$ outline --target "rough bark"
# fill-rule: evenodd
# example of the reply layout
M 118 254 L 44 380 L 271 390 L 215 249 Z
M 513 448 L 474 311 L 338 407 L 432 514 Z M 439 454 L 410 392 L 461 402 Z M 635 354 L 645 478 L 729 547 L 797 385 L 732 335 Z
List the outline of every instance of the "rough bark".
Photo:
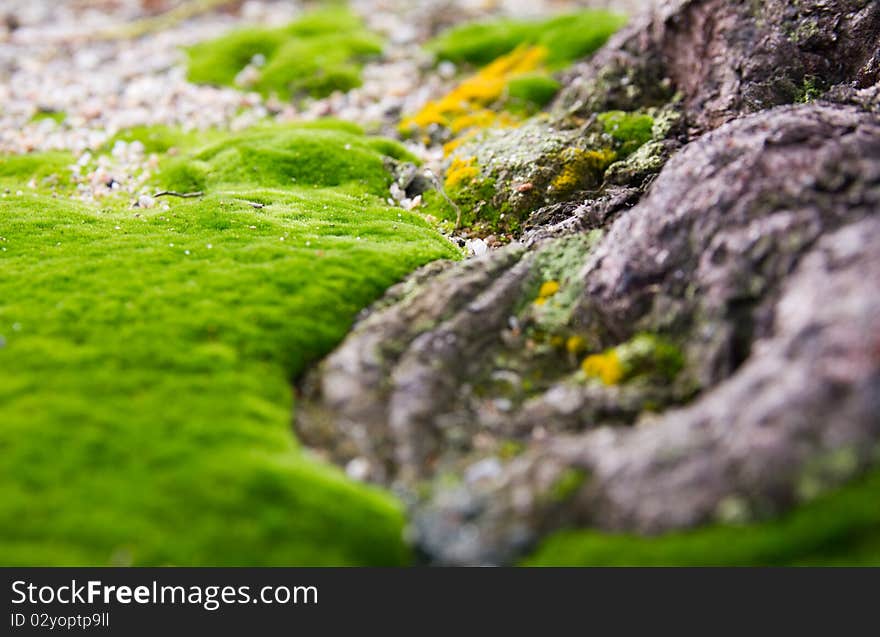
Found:
M 880 120 L 878 114 L 880 3 L 857 0 L 737 2 L 678 0 L 641 19 L 573 73 L 553 110 L 553 130 L 580 131 L 574 124 L 602 110 L 656 107 L 682 114 L 652 142 L 651 161 L 619 163 L 595 190 L 533 211 L 521 242 L 459 264 L 430 264 L 396 287 L 359 322 L 344 343 L 302 382 L 296 427 L 299 437 L 363 478 L 397 487 L 411 502 L 416 540 L 429 559 L 447 563 L 498 563 L 512 560 L 545 533 L 572 524 L 650 533 L 697 525 L 729 514 L 758 518 L 784 510 L 880 460 L 880 308 L 875 292 L 880 273 Z M 680 350 L 685 367 L 671 377 L 652 369 L 611 386 L 584 378 L 580 350 L 558 344 L 576 337 L 594 353 L 609 347 L 632 348 L 640 333 L 660 336 Z M 560 284 L 550 303 L 536 296 L 542 281 Z M 813 98 L 821 90 L 826 101 L 769 108 Z
M 863 90 L 880 81 L 880 4 L 869 0 L 674 0 L 661 3 L 614 38 L 597 56 L 574 70 L 557 104 L 556 113 L 589 113 L 615 108 L 630 110 L 650 104 L 663 104 L 675 89 L 681 92 L 687 117 L 695 132 L 710 129 L 741 115 L 803 100 L 840 84 Z

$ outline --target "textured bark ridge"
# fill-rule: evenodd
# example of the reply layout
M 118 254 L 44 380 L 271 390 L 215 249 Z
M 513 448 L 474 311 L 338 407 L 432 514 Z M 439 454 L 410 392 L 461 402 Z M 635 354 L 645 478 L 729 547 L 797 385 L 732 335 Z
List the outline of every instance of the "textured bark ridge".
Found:
M 548 532 L 573 525 L 651 533 L 723 519 L 760 519 L 803 501 L 880 461 L 880 216 L 880 120 L 877 97 L 880 3 L 863 1 L 740 2 L 672 1 L 630 28 L 572 74 L 552 113 L 557 128 L 604 110 L 656 107 L 679 114 L 654 142 L 653 162 L 609 170 L 600 188 L 532 212 L 523 241 L 463 263 L 431 263 L 394 288 L 357 324 L 345 342 L 302 382 L 296 425 L 298 435 L 361 478 L 395 486 L 411 504 L 414 538 L 430 560 L 446 563 L 502 563 L 514 560 Z
M 880 79 L 880 5 L 872 0 L 754 0 L 673 0 L 664 3 L 619 34 L 597 57 L 575 69 L 557 104 L 557 112 L 586 113 L 617 108 L 627 110 L 649 104 L 662 104 L 675 89 L 682 93 L 690 124 L 700 130 L 708 130 L 739 116 L 776 106 L 802 101 L 840 84 L 859 90 L 874 86 Z

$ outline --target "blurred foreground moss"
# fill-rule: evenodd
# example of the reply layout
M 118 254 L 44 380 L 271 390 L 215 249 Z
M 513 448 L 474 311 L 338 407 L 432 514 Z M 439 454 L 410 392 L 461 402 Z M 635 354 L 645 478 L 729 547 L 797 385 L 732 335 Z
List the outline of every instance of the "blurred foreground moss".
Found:
M 535 566 L 577 565 L 588 566 L 659 566 L 664 565 L 699 566 L 849 565 L 880 565 L 880 472 L 874 472 L 834 492 L 828 493 L 776 520 L 744 526 L 720 525 L 654 537 L 604 534 L 593 531 L 565 531 L 548 538 L 524 564 Z

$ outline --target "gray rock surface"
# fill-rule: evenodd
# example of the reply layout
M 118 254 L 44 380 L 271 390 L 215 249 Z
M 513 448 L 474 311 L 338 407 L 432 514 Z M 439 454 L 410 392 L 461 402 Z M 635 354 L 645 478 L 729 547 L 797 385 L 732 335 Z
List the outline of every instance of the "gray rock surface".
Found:
M 880 274 L 880 121 L 877 105 L 880 3 L 853 0 L 756 3 L 682 0 L 664 3 L 572 73 L 552 112 L 556 122 L 587 120 L 600 110 L 658 108 L 681 115 L 654 140 L 646 161 L 610 169 L 595 190 L 531 210 L 521 241 L 466 262 L 430 264 L 388 292 L 332 354 L 301 383 L 296 426 L 298 436 L 362 478 L 393 486 L 411 505 L 414 540 L 429 560 L 444 563 L 503 563 L 513 561 L 549 531 L 574 526 L 652 533 L 723 519 L 762 519 L 814 496 L 880 461 L 880 308 L 876 292 Z M 610 352 L 622 360 L 621 373 L 602 382 L 581 369 L 584 356 Z

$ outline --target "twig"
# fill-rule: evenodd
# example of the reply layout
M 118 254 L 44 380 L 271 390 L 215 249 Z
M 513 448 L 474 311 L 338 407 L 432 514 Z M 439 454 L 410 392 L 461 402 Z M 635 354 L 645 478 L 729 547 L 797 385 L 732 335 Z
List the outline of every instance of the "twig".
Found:
M 116 28 L 107 29 L 96 34 L 96 40 L 109 40 L 129 38 L 135 38 L 161 30 L 170 28 L 183 21 L 208 12 L 224 5 L 232 4 L 233 0 L 187 0 L 181 4 L 160 15 L 143 18 Z
M 189 198 L 200 197 L 205 194 L 201 191 L 190 192 L 186 193 L 182 193 L 174 191 L 161 191 L 152 196 L 155 198 L 166 196 L 172 196 L 182 198 Z

